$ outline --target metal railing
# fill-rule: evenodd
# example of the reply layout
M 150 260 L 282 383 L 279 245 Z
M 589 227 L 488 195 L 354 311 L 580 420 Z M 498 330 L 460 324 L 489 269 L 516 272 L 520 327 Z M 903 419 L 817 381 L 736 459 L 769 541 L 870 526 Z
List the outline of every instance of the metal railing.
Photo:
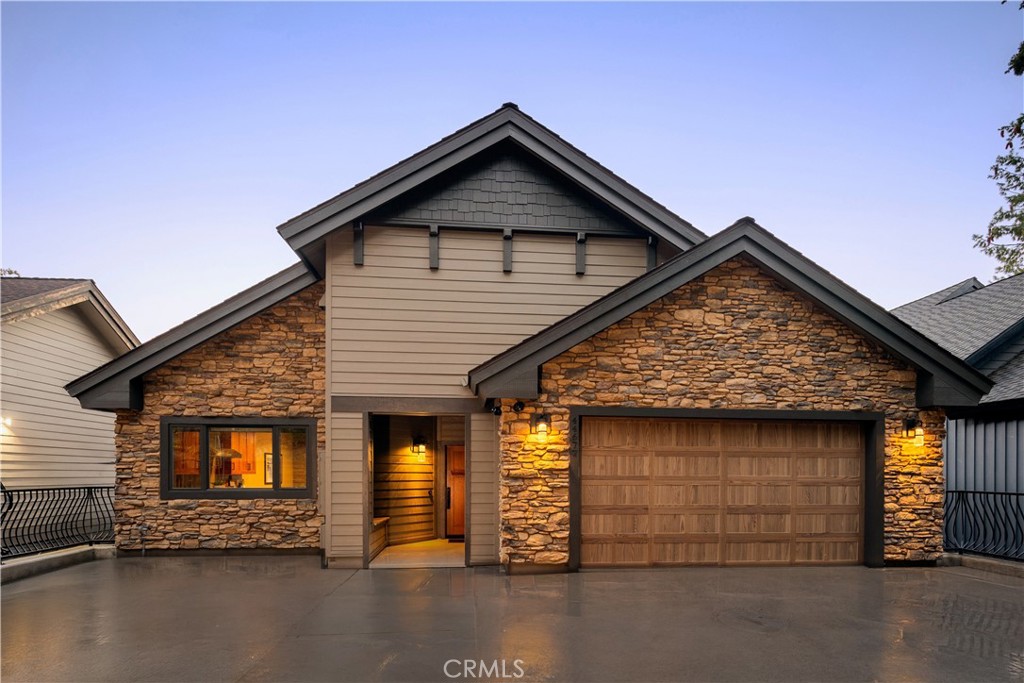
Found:
M 947 491 L 945 513 L 945 550 L 955 552 L 970 552 L 1024 561 L 1024 493 L 1003 493 L 976 491 Z
M 10 489 L 0 486 L 2 490 L 2 509 L 0 513 L 0 525 L 2 532 L 0 555 L 4 559 L 80 545 L 113 541 L 113 486 L 94 486 Z

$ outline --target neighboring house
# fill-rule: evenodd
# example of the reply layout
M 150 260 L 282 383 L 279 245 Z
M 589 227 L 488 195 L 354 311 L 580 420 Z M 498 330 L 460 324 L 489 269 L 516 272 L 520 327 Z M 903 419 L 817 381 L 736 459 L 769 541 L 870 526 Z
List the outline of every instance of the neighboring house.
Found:
M 0 413 L 3 419 L 0 434 L 0 477 L 5 488 L 23 488 L 114 485 L 114 418 L 107 413 L 82 408 L 64 389 L 65 384 L 138 346 L 137 338 L 91 280 L 6 277 L 0 279 L 2 306 L 2 328 L 0 334 Z
M 438 538 L 465 538 L 465 565 L 504 563 L 510 571 L 558 571 L 589 566 L 796 564 L 869 564 L 932 560 L 942 552 L 942 443 L 946 408 L 974 407 L 993 385 L 985 376 L 872 303 L 747 218 L 710 238 L 509 104 L 278 228 L 300 262 L 67 385 L 85 407 L 117 413 L 117 544 L 122 551 L 267 548 L 321 552 L 330 566 L 367 567 L 382 546 Z
M 973 278 L 951 286 L 893 310 L 892 313 L 989 377 L 995 383 L 977 406 L 949 409 L 945 445 L 945 473 L 947 492 L 947 549 L 967 550 L 1024 560 L 1024 273 L 985 286 Z

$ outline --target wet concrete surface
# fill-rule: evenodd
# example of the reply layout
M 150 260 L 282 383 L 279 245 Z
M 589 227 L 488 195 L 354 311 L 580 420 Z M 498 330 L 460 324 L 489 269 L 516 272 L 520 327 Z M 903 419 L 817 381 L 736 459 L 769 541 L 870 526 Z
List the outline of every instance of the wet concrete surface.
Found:
M 1024 580 L 959 567 L 882 569 L 850 568 L 709 569 L 594 571 L 565 575 L 507 577 L 495 569 L 321 570 L 317 557 L 159 557 L 99 561 L 24 580 L 2 587 L 2 681 L 593 681 L 1024 681 Z

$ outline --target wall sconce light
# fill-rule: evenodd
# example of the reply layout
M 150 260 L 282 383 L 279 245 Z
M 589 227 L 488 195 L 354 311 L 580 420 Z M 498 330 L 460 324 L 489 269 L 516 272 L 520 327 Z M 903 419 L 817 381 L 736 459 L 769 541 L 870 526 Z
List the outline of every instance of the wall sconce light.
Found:
M 904 419 L 903 436 L 906 438 L 914 438 L 914 446 L 919 447 L 924 446 L 924 429 L 920 422 L 916 419 Z
M 521 401 L 516 401 L 512 406 L 512 410 L 517 413 L 520 412 L 525 408 L 525 404 Z
M 417 461 L 421 463 L 426 463 L 426 440 L 420 436 L 415 436 L 413 440 L 410 450 L 411 453 L 417 456 Z
M 550 432 L 551 423 L 550 416 L 545 414 L 536 414 L 531 417 L 531 432 L 537 435 L 541 440 L 545 440 Z

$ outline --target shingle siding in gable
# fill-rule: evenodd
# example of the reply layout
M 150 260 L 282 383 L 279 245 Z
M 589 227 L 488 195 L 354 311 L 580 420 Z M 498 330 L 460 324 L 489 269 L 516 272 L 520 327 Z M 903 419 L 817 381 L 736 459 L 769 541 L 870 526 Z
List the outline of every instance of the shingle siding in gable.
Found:
M 469 223 L 482 225 L 566 228 L 583 231 L 610 232 L 628 232 L 633 230 L 626 222 L 617 218 L 552 174 L 508 152 L 476 164 L 412 197 L 387 207 L 375 218 L 385 220 L 420 221 L 424 223 Z

